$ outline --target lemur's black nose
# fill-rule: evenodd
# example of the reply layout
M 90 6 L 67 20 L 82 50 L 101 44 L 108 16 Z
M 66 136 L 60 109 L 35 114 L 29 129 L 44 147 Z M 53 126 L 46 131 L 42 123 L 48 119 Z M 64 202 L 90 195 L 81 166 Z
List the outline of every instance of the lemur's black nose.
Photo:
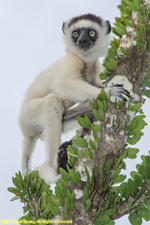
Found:
M 85 39 L 81 39 L 80 41 L 79 39 L 79 44 L 83 45 L 88 42 L 87 41 L 86 39 Z
M 86 49 L 90 47 L 90 40 L 89 42 L 88 38 L 84 37 L 83 39 L 82 37 L 79 41 L 79 46 L 82 48 L 86 48 Z

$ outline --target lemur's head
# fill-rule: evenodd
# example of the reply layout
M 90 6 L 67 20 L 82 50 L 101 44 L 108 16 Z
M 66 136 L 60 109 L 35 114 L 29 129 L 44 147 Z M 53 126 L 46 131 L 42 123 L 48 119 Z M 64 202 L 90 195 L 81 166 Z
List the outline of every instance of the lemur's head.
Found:
M 108 20 L 106 21 L 101 18 L 96 16 L 92 14 L 86 14 L 73 18 L 67 22 L 64 22 L 63 25 L 62 29 L 64 34 L 64 39 L 67 52 L 68 51 L 78 56 L 83 60 L 86 62 L 92 62 L 96 60 L 100 57 L 104 57 L 106 55 L 109 43 L 110 43 L 110 38 L 111 26 L 109 21 Z

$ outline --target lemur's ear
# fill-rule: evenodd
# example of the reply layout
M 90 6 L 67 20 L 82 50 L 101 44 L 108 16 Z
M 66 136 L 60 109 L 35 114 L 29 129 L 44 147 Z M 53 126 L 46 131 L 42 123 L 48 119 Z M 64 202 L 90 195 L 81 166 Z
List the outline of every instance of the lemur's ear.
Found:
M 62 26 L 62 30 L 65 35 L 65 31 L 67 27 L 67 23 L 65 21 Z
M 108 19 L 106 22 L 107 30 L 106 34 L 109 34 L 111 31 L 111 25 Z

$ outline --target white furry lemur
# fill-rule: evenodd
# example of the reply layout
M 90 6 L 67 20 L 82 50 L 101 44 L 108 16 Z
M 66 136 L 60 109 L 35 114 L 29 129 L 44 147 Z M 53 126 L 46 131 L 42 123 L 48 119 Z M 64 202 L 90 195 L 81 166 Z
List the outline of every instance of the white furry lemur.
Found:
M 72 106 L 76 103 L 80 103 L 78 107 L 89 100 L 97 97 L 100 92 L 100 89 L 104 87 L 103 82 L 99 77 L 100 74 L 103 70 L 102 66 L 98 59 L 98 58 L 106 55 L 109 43 L 110 43 L 110 36 L 111 26 L 109 22 L 104 20 L 103 19 L 92 14 L 87 14 L 73 18 L 69 21 L 64 23 L 62 28 L 64 35 L 64 39 L 66 50 L 66 54 L 46 70 L 39 75 L 28 89 L 20 112 L 19 123 L 24 137 L 23 146 L 23 155 L 22 170 L 24 175 L 29 166 L 29 162 L 37 139 L 40 138 L 44 140 L 46 145 L 46 158 L 44 164 L 36 168 L 39 172 L 40 177 L 44 179 L 48 183 L 53 183 L 57 181 L 58 177 L 57 171 L 58 167 L 57 156 L 60 143 L 62 130 L 65 122 L 62 122 L 64 113 Z M 110 91 L 112 96 L 117 96 L 125 100 L 126 99 L 122 94 L 129 97 L 129 92 L 124 89 L 122 85 L 115 85 L 104 89 L 108 96 Z M 78 112 L 74 108 L 74 114 L 69 116 L 69 120 L 73 119 Z

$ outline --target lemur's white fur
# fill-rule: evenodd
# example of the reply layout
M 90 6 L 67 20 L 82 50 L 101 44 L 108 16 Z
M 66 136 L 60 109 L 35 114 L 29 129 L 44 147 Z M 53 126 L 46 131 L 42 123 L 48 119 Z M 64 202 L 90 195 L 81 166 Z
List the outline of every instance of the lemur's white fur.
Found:
M 24 136 L 23 147 L 23 155 L 22 170 L 24 175 L 26 171 L 37 138 L 41 138 L 45 141 L 46 147 L 46 158 L 44 164 L 36 168 L 39 172 L 39 175 L 48 183 L 52 183 L 56 182 L 58 178 L 57 171 L 58 164 L 57 161 L 57 154 L 61 140 L 62 124 L 62 117 L 64 112 L 75 103 L 81 103 L 97 97 L 100 92 L 100 88 L 103 84 L 99 77 L 99 75 L 102 70 L 102 66 L 98 60 L 99 56 L 104 56 L 107 51 L 110 38 L 110 34 L 106 34 L 107 27 L 105 22 L 103 19 L 101 27 L 98 23 L 88 20 L 79 20 L 78 22 L 74 23 L 69 27 L 67 22 L 64 28 L 65 33 L 64 38 L 67 52 L 65 56 L 60 59 L 37 77 L 27 91 L 24 102 L 20 111 L 19 123 Z M 98 34 L 98 37 L 94 45 L 86 51 L 83 50 L 76 47 L 72 39 L 72 31 L 77 28 L 83 28 L 87 27 L 96 30 Z M 119 87 L 105 88 L 107 94 L 111 88 L 112 95 L 118 95 L 118 91 L 122 88 Z

